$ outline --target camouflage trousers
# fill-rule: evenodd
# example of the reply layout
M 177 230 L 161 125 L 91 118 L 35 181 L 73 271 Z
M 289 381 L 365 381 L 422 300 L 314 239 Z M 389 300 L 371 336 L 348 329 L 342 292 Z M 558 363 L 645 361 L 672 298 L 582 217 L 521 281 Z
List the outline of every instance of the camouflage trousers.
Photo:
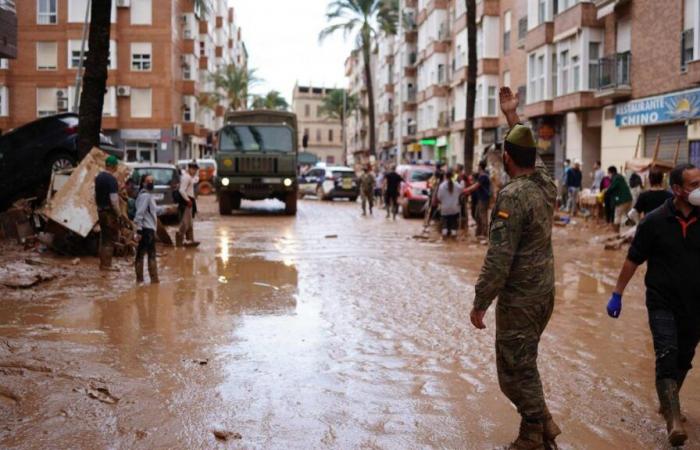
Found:
M 546 404 L 537 364 L 538 350 L 540 338 L 552 314 L 554 305 L 554 291 L 549 295 L 534 299 L 529 299 L 522 305 L 515 306 L 499 300 L 496 313 L 496 350 L 499 385 L 502 391 L 516 407 L 522 417 L 531 421 L 539 421 L 544 419 L 546 414 Z

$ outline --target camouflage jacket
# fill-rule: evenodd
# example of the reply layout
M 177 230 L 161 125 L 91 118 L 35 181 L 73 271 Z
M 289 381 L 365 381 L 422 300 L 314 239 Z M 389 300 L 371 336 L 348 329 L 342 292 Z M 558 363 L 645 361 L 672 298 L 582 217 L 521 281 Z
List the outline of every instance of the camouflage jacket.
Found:
M 557 193 L 556 185 L 538 156 L 537 168 L 532 174 L 516 177 L 506 184 L 499 193 L 492 213 L 489 237 L 489 248 L 475 290 L 474 308 L 485 311 L 498 295 L 500 303 L 515 305 L 552 293 L 554 286 L 554 270 L 551 237 L 554 210 Z
M 374 175 L 370 173 L 363 173 L 360 177 L 359 181 L 360 187 L 361 192 L 370 195 L 372 194 L 375 186 L 376 182 Z

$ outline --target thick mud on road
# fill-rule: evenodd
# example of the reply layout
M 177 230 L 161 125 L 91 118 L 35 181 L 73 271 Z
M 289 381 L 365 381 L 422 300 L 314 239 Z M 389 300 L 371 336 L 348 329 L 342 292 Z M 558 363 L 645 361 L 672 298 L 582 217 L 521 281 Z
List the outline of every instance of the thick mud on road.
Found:
M 358 205 L 304 200 L 296 219 L 269 212 L 270 204 L 248 204 L 244 213 L 224 219 L 214 214 L 212 200 L 204 200 L 205 215 L 196 222 L 196 235 L 203 241 L 199 250 L 165 250 L 160 260 L 161 285 L 135 286 L 130 266 L 124 261 L 122 273 L 103 276 L 95 273 L 96 261 L 81 262 L 85 277 L 62 278 L 28 291 L 0 290 L 0 448 L 141 448 L 426 449 L 492 449 L 510 442 L 517 432 L 518 415 L 498 389 L 495 370 L 493 311 L 489 312 L 486 332 L 472 329 L 468 316 L 485 247 L 474 241 L 444 243 L 412 239 L 421 229 L 420 221 L 386 221 L 382 213 L 370 218 L 360 218 Z M 621 318 L 614 322 L 605 315 L 605 305 L 625 252 L 606 252 L 596 240 L 603 231 L 579 225 L 555 230 L 557 267 L 557 309 L 543 338 L 539 362 L 551 410 L 564 431 L 559 443 L 562 449 L 664 449 L 665 428 L 658 414 L 653 382 L 653 354 L 644 305 L 642 278 L 639 274 L 629 289 Z M 700 374 L 692 371 L 681 396 L 692 440 L 686 448 L 700 449 Z M 230 431 L 229 441 L 216 440 L 213 431 Z

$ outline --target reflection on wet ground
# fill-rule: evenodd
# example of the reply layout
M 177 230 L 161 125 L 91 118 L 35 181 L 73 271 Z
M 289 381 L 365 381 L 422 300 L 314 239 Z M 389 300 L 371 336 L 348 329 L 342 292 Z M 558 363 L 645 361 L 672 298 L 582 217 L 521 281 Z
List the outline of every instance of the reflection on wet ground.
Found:
M 487 449 L 507 443 L 517 431 L 518 416 L 497 388 L 493 349 L 493 317 L 490 313 L 487 332 L 472 331 L 468 319 L 475 281 L 485 249 L 474 242 L 447 243 L 414 241 L 421 223 L 360 217 L 357 205 L 302 201 L 297 219 L 269 213 L 270 204 L 249 204 L 245 212 L 223 220 L 212 213 L 214 204 L 204 204 L 205 216 L 196 226 L 202 245 L 197 251 L 169 250 L 161 259 L 161 286 L 133 286 L 131 270 L 104 278 L 62 279 L 32 298 L 14 293 L 0 303 L 0 447 L 30 448 L 211 448 L 217 445 L 211 430 L 222 429 L 240 433 L 242 439 L 224 444 L 242 448 L 462 448 Z M 624 254 L 604 252 L 589 229 L 572 234 L 557 228 L 557 309 L 543 341 L 540 364 L 551 408 L 565 432 L 561 440 L 561 449 L 663 449 L 663 424 L 654 411 L 653 360 L 639 276 L 630 288 L 622 318 L 616 322 L 605 317 L 603 306 Z M 685 448 L 700 448 L 700 378 L 692 373 L 682 395 L 693 443 Z

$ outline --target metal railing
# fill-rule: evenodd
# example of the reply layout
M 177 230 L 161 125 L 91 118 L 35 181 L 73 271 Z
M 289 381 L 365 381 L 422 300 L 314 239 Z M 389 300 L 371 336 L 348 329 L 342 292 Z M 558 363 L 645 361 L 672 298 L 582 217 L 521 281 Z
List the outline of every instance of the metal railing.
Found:
M 525 16 L 521 18 L 520 18 L 518 22 L 518 40 L 524 40 L 526 36 L 528 29 L 528 18 L 529 17 Z
M 630 87 L 631 54 L 629 51 L 617 54 L 599 59 L 597 65 L 597 80 L 595 80 L 595 85 L 591 85 L 591 88 L 602 90 L 620 87 Z

